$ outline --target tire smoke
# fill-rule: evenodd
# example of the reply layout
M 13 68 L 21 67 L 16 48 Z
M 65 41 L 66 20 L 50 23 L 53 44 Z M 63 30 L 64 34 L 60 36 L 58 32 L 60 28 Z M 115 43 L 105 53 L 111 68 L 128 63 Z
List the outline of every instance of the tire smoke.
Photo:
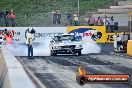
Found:
M 34 56 L 50 56 L 50 48 L 49 50 L 50 39 L 48 38 L 43 40 L 46 42 L 33 42 L 33 48 Z M 13 56 L 28 56 L 28 48 L 26 44 L 24 43 L 19 43 L 14 41 L 13 44 L 9 45 L 7 45 L 8 49 L 15 55 Z M 83 41 L 82 45 L 83 47 L 82 54 L 96 53 L 100 53 L 101 52 L 101 48 L 97 43 L 92 40 L 88 39 L 87 41 Z

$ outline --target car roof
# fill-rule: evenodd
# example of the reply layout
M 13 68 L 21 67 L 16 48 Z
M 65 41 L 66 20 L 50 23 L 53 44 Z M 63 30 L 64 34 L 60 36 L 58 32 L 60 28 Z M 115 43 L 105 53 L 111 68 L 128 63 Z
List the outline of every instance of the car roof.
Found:
M 61 37 L 63 35 L 55 35 L 57 36 L 53 36 L 56 37 Z
M 75 35 L 73 34 L 62 34 L 62 36 L 65 35 Z
M 64 35 L 75 35 L 73 34 L 64 34 L 60 35 L 53 36 L 56 37 L 60 37 Z

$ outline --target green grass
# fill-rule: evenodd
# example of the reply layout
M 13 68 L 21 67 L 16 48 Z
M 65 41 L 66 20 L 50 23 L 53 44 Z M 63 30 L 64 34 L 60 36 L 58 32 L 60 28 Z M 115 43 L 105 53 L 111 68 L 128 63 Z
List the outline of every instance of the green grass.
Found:
M 51 12 L 52 10 L 56 10 L 59 9 L 61 11 L 63 19 L 62 22 L 64 23 L 61 25 L 64 25 L 65 12 L 69 11 L 73 12 L 78 9 L 77 8 L 78 5 L 77 0 L 1 0 L 0 3 L 0 9 L 3 10 L 14 10 L 16 14 L 16 20 L 17 26 L 47 26 L 51 25 L 51 15 L 52 17 Z M 101 8 L 107 5 L 113 1 L 114 0 L 80 0 L 80 15 L 82 16 L 86 14 L 86 12 L 98 10 L 96 9 Z M 25 16 L 26 14 L 26 18 L 25 20 Z

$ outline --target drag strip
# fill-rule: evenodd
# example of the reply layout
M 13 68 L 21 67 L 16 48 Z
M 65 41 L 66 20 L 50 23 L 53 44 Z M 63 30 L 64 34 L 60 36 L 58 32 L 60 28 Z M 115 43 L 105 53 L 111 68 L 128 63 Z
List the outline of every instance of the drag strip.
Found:
M 26 57 L 22 57 L 18 58 L 21 59 L 25 65 L 26 66 L 31 70 L 34 74 L 42 83 L 47 88 L 89 88 L 87 87 L 94 88 L 118 88 L 120 85 L 120 88 L 130 88 L 132 87 L 131 84 L 95 84 L 87 84 L 83 86 L 78 85 L 75 80 L 77 67 L 81 65 L 85 68 L 89 75 L 90 74 L 128 74 L 132 75 L 132 68 L 128 67 L 125 67 L 122 61 L 121 62 L 119 61 L 114 63 L 113 61 L 108 60 L 109 57 L 114 57 L 114 55 L 110 55 L 106 57 L 108 58 L 106 59 L 99 59 L 105 56 L 99 54 L 94 55 L 90 54 L 88 55 L 84 55 L 77 57 L 79 56 L 70 56 L 66 55 L 62 56 L 54 56 L 56 57 L 50 56 L 40 57 L 36 57 L 36 59 L 31 60 Z M 115 58 L 115 59 L 119 59 L 121 57 L 115 56 L 119 58 Z M 125 57 L 123 57 L 124 59 L 125 61 Z M 116 64 L 119 63 L 121 64 Z
M 46 88 L 132 88 L 132 82 L 127 84 L 86 84 L 82 86 L 78 85 L 76 81 L 76 73 L 77 69 L 79 66 L 83 66 L 88 74 L 130 74 L 128 75 L 132 76 L 132 61 L 131 57 L 122 56 L 118 56 L 114 54 L 111 54 L 112 50 L 110 47 L 111 50 L 108 49 L 110 48 L 106 46 L 108 45 L 103 45 L 102 48 L 103 49 L 101 53 L 97 54 L 86 54 L 81 56 L 67 55 L 50 56 L 36 57 L 34 58 L 36 59 L 29 59 L 26 57 L 16 57 L 19 58 L 17 59 L 22 61 L 22 65 L 28 68 L 39 80 Z

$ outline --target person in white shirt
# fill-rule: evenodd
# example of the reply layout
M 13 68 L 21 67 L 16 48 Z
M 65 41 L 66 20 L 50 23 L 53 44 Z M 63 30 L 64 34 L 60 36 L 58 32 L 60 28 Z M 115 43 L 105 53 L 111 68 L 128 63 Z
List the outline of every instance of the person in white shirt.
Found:
M 123 49 L 123 45 L 122 38 L 118 33 L 117 38 L 117 48 L 118 50 L 122 50 Z
M 74 22 L 74 26 L 78 26 L 79 22 L 78 24 L 78 18 L 77 14 L 74 14 L 74 19 L 73 17 Z
M 34 59 L 33 56 L 33 52 L 32 41 L 33 37 L 32 39 L 32 34 L 36 32 L 32 29 L 31 32 L 30 31 L 27 35 L 26 43 L 28 47 L 28 58 L 33 59 Z

